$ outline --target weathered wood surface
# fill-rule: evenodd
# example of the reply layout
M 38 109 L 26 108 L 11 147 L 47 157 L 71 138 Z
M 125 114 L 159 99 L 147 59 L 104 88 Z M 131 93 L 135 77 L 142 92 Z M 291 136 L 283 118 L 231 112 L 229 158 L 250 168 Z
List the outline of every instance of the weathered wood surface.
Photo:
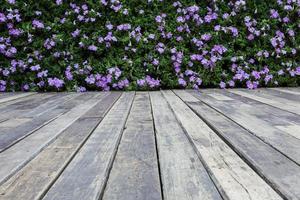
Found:
M 279 199 L 300 200 L 300 116 L 296 109 L 300 107 L 300 88 L 271 88 L 252 91 L 242 89 L 224 90 L 210 89 L 197 91 L 187 90 L 144 92 L 103 92 L 67 93 L 0 93 L 0 179 L 0 200 L 39 200 L 44 199 L 66 200 L 73 199 L 96 200 L 100 199 L 111 200 L 157 199 L 162 200 L 211 200 L 239 200 L 243 199 L 262 200 Z
M 105 97 L 98 103 L 61 133 L 59 137 L 36 156 L 32 161 L 0 187 L 0 193 L 2 193 L 1 199 L 28 200 L 40 199 L 48 188 L 56 179 L 78 151 L 114 103 L 120 95 L 120 93 L 114 93 Z
M 255 100 L 275 107 L 280 109 L 284 110 L 300 115 L 300 106 L 298 102 L 300 101 L 296 102 L 287 98 L 276 97 L 276 96 L 268 94 L 266 90 L 248 91 L 250 90 L 228 90 L 231 92 L 245 97 L 250 98 Z M 290 95 L 285 95 L 288 96 Z
M 276 91 L 279 91 L 283 93 L 289 94 L 300 95 L 300 89 L 298 88 L 269 88 Z
M 280 129 L 276 128 L 277 124 L 266 120 L 266 117 L 261 117 L 267 114 L 268 117 L 268 112 L 265 113 L 264 109 L 263 109 L 256 104 L 260 102 L 245 103 L 244 102 L 235 100 L 235 96 L 231 95 L 232 100 L 228 101 L 219 101 L 206 94 L 214 95 L 212 94 L 217 93 L 222 93 L 222 95 L 230 95 L 226 91 L 208 90 L 204 90 L 200 92 L 190 91 L 196 97 L 218 111 L 222 113 L 226 116 L 264 141 L 284 154 L 295 162 L 300 164 L 300 140 L 296 138 L 287 132 L 285 132 Z M 289 125 L 287 121 L 285 125 Z M 264 107 L 268 107 L 266 104 Z M 273 116 L 270 113 L 269 116 Z M 286 120 L 283 117 L 282 120 Z M 300 134 L 299 132 L 294 134 Z M 276 109 L 274 107 L 274 112 Z
M 0 152 L 1 152 L 5 150 L 10 146 L 44 126 L 55 119 L 62 114 L 71 108 L 72 104 L 68 103 L 69 102 L 65 103 L 62 99 L 61 104 L 66 105 L 65 107 L 59 106 L 49 107 L 46 111 L 45 107 L 44 110 L 43 115 L 33 115 L 30 113 L 26 113 L 24 117 L 21 114 L 20 118 L 14 119 L 16 118 L 12 118 L 3 123 L 1 123 L 0 130 L 1 134 L 0 135 Z M 52 98 L 53 96 L 47 97 L 46 100 L 50 100 L 48 98 Z M 5 127 L 6 123 L 10 124 L 8 125 L 10 126 Z M 42 101 L 38 103 L 45 103 Z M 22 104 L 22 106 L 22 111 L 24 108 Z M 27 107 L 24 111 L 26 112 Z M 7 116 L 10 117 L 15 117 L 13 116 Z M 34 109 L 33 112 L 34 114 Z
M 0 97 L 0 103 L 2 103 L 12 101 L 16 99 L 23 98 L 34 94 L 36 93 L 30 92 L 26 93 L 9 93 L 8 95 L 4 95 Z
M 0 185 L 17 171 L 30 161 L 33 158 L 44 148 L 54 140 L 59 134 L 76 120 L 83 114 L 97 103 L 100 100 L 92 97 L 96 97 L 99 95 L 92 95 L 88 94 L 88 95 L 83 96 L 79 99 L 74 99 L 73 103 L 78 104 L 74 108 L 57 118 L 49 124 L 36 131 L 31 135 L 27 137 L 0 154 L 0 161 L 1 165 L 0 174 Z M 68 103 L 68 105 L 74 105 Z
M 177 118 L 181 123 L 192 143 L 194 145 L 199 156 L 207 168 L 216 184 L 220 186 L 220 191 L 225 198 L 235 200 L 246 199 L 253 200 L 251 199 L 261 200 L 270 199 L 268 200 L 282 199 L 270 186 L 247 165 L 224 141 L 211 129 L 183 102 L 171 91 L 163 91 L 164 95 L 169 103 Z
M 185 134 L 168 105 L 168 104 L 160 92 L 151 92 L 151 99 L 155 126 L 157 138 L 157 147 L 159 155 L 161 174 L 163 189 L 164 199 L 171 200 L 195 200 L 199 199 L 208 200 L 212 199 L 217 200 L 221 199 L 221 198 L 215 186 L 194 150 Z
M 125 199 L 136 200 L 158 200 L 162 199 L 156 150 L 154 132 L 153 121 L 151 113 L 151 107 L 149 98 L 149 94 L 145 92 L 146 93 L 137 93 L 134 100 L 131 111 L 128 118 L 118 150 L 106 187 L 103 198 L 105 200 Z
M 96 200 L 100 198 L 103 193 L 104 188 L 108 178 L 109 174 L 122 134 L 132 103 L 134 97 L 134 93 L 124 93 L 116 103 L 115 105 L 108 113 L 82 148 L 50 189 L 44 199 L 48 200 L 52 199 L 69 200 L 79 199 L 92 200 Z
M 185 91 L 175 91 L 176 94 L 192 109 L 217 133 L 249 164 L 265 179 L 269 182 L 271 186 L 283 196 L 288 199 L 296 199 L 300 198 L 300 176 L 300 167 L 289 159 L 250 133 L 229 119 L 219 113 L 210 107 L 201 102 L 190 94 Z

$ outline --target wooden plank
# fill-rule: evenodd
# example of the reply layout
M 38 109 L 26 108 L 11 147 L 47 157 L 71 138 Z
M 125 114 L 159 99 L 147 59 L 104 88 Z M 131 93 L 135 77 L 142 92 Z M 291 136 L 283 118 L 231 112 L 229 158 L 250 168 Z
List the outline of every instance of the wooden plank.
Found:
M 63 172 L 61 175 L 50 189 L 44 198 L 46 200 L 53 199 L 68 200 L 81 199 L 88 200 L 92 199 L 95 200 L 100 198 L 106 183 L 119 143 L 127 117 L 129 113 L 134 96 L 134 92 L 127 92 L 129 93 L 124 93 L 108 113 L 82 148 Z
M 157 147 L 159 155 L 159 159 L 164 198 L 165 200 L 190 200 L 194 199 L 196 200 L 200 199 L 207 200 L 213 199 L 214 200 L 218 200 L 222 199 L 210 177 L 202 164 L 185 134 L 175 117 L 167 103 L 160 92 L 152 92 L 150 93 L 157 140 Z
M 247 199 L 251 200 L 282 199 L 269 185 L 246 164 L 223 140 L 218 137 L 216 133 L 212 130 L 183 102 L 171 91 L 162 91 L 165 97 L 169 103 L 178 120 L 186 131 L 189 138 L 195 147 L 199 156 L 204 164 L 207 168 L 216 184 L 219 188 L 219 190 L 225 199 L 235 200 Z
M 0 129 L 1 134 L 0 135 L 0 152 L 4 151 L 11 146 L 34 132 L 42 127 L 46 125 L 58 117 L 65 112 L 72 108 L 70 104 L 66 104 L 68 106 L 63 108 L 58 105 L 44 111 L 42 116 L 37 116 L 30 119 L 30 112 L 27 118 L 26 113 L 24 118 L 23 119 L 21 114 L 20 118 L 15 121 L 21 120 L 21 121 L 25 123 L 14 123 L 12 124 L 15 126 L 11 127 L 10 126 L 6 127 L 1 126 Z M 8 120 L 8 122 L 12 121 L 13 123 L 15 119 L 10 119 L 12 120 Z M 63 101 L 60 103 L 64 104 L 65 102 Z
M 13 92 L 12 92 L 0 92 L 0 99 L 6 98 L 12 96 L 17 94 Z
M 27 118 L 20 118 L 19 120 L 23 121 L 25 123 L 19 123 L 13 124 L 13 127 L 8 126 L 6 127 L 0 127 L 0 133 L 1 131 L 0 138 L 0 153 L 4 151 L 16 143 L 37 130 L 46 125 L 55 119 L 62 114 L 66 110 L 59 109 L 55 109 L 42 116 L 38 118 L 31 118 L 33 119 Z
M 153 124 L 149 95 L 147 92 L 138 92 L 135 97 L 130 114 L 129 114 L 123 134 L 109 177 L 102 200 L 126 199 L 135 200 L 158 200 L 162 199 L 156 151 Z
M 276 128 L 277 123 L 272 124 L 271 120 L 267 121 L 268 114 L 272 116 L 270 113 L 264 113 L 264 109 L 256 104 L 254 105 L 244 103 L 240 101 L 241 97 L 237 100 L 228 102 L 221 101 L 217 101 L 214 99 L 209 97 L 206 93 L 215 93 L 216 91 L 205 90 L 200 93 L 195 91 L 190 91 L 195 97 L 199 99 L 203 102 L 209 105 L 235 122 L 250 132 L 288 157 L 296 163 L 300 164 L 300 141 L 293 136 L 288 133 Z M 229 96 L 233 98 L 237 98 L 233 95 Z M 286 122 L 282 124 L 283 126 Z M 281 119 L 284 121 L 284 118 Z
M 228 90 L 229 92 L 243 96 L 260 102 L 265 104 L 270 105 L 283 110 L 300 115 L 300 103 L 277 97 L 272 96 L 267 94 L 260 91 L 249 91 L 251 90 L 246 91 L 242 90 L 232 89 L 233 90 Z
M 242 157 L 254 168 L 256 172 L 260 174 L 274 189 L 287 199 L 300 199 L 300 167 L 289 159 L 253 135 L 213 109 L 201 102 L 190 94 L 184 91 L 174 91 L 182 100 L 186 102 L 191 109 L 195 112 L 214 130 Z
M 10 95 L 4 98 L 2 98 L 0 99 L 0 103 L 3 103 L 16 100 L 17 99 L 23 98 L 29 96 L 36 94 L 37 93 L 31 92 L 28 92 L 24 93 L 17 93 L 11 96 Z
M 48 101 L 41 102 L 33 107 L 33 108 L 22 110 L 21 116 L 24 117 L 37 117 L 41 116 L 45 114 L 51 110 L 59 106 L 60 105 L 64 104 L 72 99 L 77 97 L 81 95 L 77 93 L 59 93 L 49 99 L 46 100 Z
M 270 88 L 270 89 L 278 91 L 289 94 L 300 95 L 300 91 L 299 88 Z
M 16 200 L 31 200 L 40 199 L 55 180 L 79 150 L 97 126 L 114 103 L 119 97 L 121 93 L 112 93 L 104 97 L 99 103 L 98 103 L 61 133 L 59 137 L 51 144 L 42 151 L 30 162 L 21 170 L 0 187 L 0 199 L 5 200 L 13 199 Z M 91 117 L 91 113 L 95 114 Z
M 72 105 L 73 107 L 71 110 L 65 113 L 47 125 L 43 127 L 19 142 L 10 148 L 0 154 L 0 185 L 28 163 L 31 160 L 42 150 L 48 145 L 54 141 L 61 133 L 64 130 L 69 126 L 88 110 L 90 109 L 100 101 L 99 96 L 101 97 L 102 93 L 97 94 L 85 94 L 78 97 L 72 100 L 65 105 L 61 105 L 62 107 Z
M 278 129 L 291 135 L 300 140 L 300 126 L 298 125 L 287 125 L 289 124 L 282 126 L 274 126 Z
M 296 125 L 300 125 L 300 116 L 296 114 L 288 112 L 260 102 L 243 96 L 228 92 L 227 90 L 214 90 L 208 89 L 210 90 L 201 90 L 201 94 L 202 93 L 206 94 L 202 97 L 208 96 L 209 97 L 222 94 L 222 95 L 230 98 L 234 101 L 219 101 L 226 104 L 235 105 L 235 107 L 241 109 L 248 114 L 255 116 L 257 118 L 262 119 L 267 122 L 273 126 Z
M 299 105 L 300 101 L 300 96 L 296 94 L 294 94 L 278 91 L 267 88 L 263 88 L 265 89 L 259 89 L 260 93 L 271 97 L 275 97 L 277 100 L 277 97 L 280 101 L 285 102 L 287 100 L 293 102 L 297 104 L 298 103 Z
M 1 104 L 0 105 L 0 112 L 3 117 L 7 116 L 10 117 L 9 114 L 9 113 L 16 112 L 20 112 L 23 110 L 28 109 L 32 109 L 39 105 L 39 102 L 44 102 L 48 101 L 51 97 L 55 96 L 55 93 L 37 93 L 39 94 L 32 95 L 12 101 Z

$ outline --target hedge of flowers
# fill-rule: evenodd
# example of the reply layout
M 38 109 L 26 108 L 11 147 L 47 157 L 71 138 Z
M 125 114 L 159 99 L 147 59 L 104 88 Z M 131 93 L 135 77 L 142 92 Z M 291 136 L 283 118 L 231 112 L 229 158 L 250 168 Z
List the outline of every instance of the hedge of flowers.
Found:
M 21 90 L 25 91 L 74 90 L 80 91 L 93 90 L 120 90 L 170 88 L 187 88 L 214 87 L 228 88 L 233 87 L 245 87 L 252 89 L 262 86 L 295 86 L 300 84 L 300 0 L 233 0 L 229 1 L 219 0 L 182 0 L 178 1 L 160 0 L 88 0 L 84 1 L 56 0 L 2 0 L 0 7 L 0 91 L 14 91 Z

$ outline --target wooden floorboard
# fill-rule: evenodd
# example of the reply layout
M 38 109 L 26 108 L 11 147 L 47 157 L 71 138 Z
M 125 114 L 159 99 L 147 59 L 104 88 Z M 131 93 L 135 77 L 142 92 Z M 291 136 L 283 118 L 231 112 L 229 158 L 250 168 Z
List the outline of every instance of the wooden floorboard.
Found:
M 157 146 L 159 157 L 161 176 L 164 198 L 169 200 L 178 199 L 194 199 L 219 200 L 221 197 L 218 191 L 203 165 L 198 157 L 195 153 L 193 148 L 185 134 L 184 130 L 181 127 L 163 95 L 159 92 L 150 92 L 155 126 L 157 138 Z
M 44 199 L 49 200 L 58 200 L 56 199 L 65 200 L 83 199 L 88 200 L 92 199 L 94 200 L 99 199 L 103 193 L 117 150 L 127 118 L 129 114 L 134 96 L 133 92 L 129 93 L 124 93 L 109 112 L 85 144 L 65 170 L 50 189 Z
M 0 187 L 0 191 L 2 195 L 1 199 L 30 200 L 38 199 L 43 196 L 43 195 L 64 169 L 65 167 L 82 146 L 87 139 L 109 110 L 120 94 L 114 93 L 105 97 L 98 103 L 61 133 L 59 137 L 36 156 L 32 161 Z
M 97 92 L 75 93 L 0 93 L 0 200 L 72 200 L 76 199 L 93 200 L 220 200 L 271 200 L 275 199 L 296 200 L 300 198 L 300 88 L 271 88 L 258 90 L 234 89 L 221 90 L 217 89 L 189 90 L 171 90 L 143 92 Z
M 300 195 L 300 188 L 298 187 L 300 184 L 300 167 L 285 156 L 244 129 L 240 126 L 205 104 L 199 100 L 189 96 L 186 91 L 175 91 L 176 94 L 199 116 L 222 138 L 253 168 L 260 175 L 277 191 L 283 196 L 288 199 L 297 199 Z M 275 163 L 280 163 L 280 165 L 276 165 Z
M 283 110 L 300 115 L 300 107 L 299 103 L 291 100 L 287 98 L 286 99 L 272 95 L 268 94 L 266 90 L 248 91 L 250 90 L 227 90 L 230 92 L 246 97 L 250 98 L 268 105 L 270 105 Z
M 271 124 L 274 122 L 267 121 L 258 115 L 264 115 L 264 110 L 256 106 L 258 104 L 247 104 L 237 100 L 233 99 L 233 96 L 230 97 L 231 100 L 219 100 L 213 97 L 215 94 L 220 95 L 227 97 L 226 94 L 220 94 L 224 92 L 213 90 L 206 90 L 201 92 L 189 91 L 196 97 L 203 102 L 210 106 L 237 123 L 241 126 L 249 131 L 261 139 L 268 144 L 272 146 L 284 154 L 296 163 L 300 164 L 300 140 L 287 132 L 283 131 L 275 126 L 278 124 Z M 290 124 L 286 124 L 287 126 Z
M 151 112 L 151 108 L 149 96 L 148 92 L 140 93 L 140 92 L 136 94 L 126 125 L 116 156 L 106 187 L 103 198 L 105 200 L 123 199 L 138 200 L 142 199 L 145 200 L 158 200 L 162 199 L 157 156 L 155 143 L 153 121 Z
M 188 136 L 195 148 L 199 156 L 214 180 L 219 187 L 219 189 L 223 196 L 229 199 L 236 200 L 244 199 L 251 200 L 253 199 L 260 200 L 270 199 L 269 200 L 281 199 L 281 197 L 259 176 L 225 143 L 222 139 L 218 137 L 216 133 L 204 122 L 183 102 L 171 91 L 163 91 L 164 94 L 176 116 L 186 131 Z
M 10 93 L 7 95 L 5 95 L 1 96 L 0 101 L 0 103 L 3 103 L 16 100 L 17 99 L 23 98 L 34 94 L 36 93 L 30 92 L 26 93 Z

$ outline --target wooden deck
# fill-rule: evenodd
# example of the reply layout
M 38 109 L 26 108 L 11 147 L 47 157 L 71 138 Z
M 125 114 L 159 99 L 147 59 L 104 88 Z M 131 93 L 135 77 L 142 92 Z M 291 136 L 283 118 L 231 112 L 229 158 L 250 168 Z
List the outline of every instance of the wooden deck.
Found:
M 34 200 L 38 199 L 53 200 L 162 200 L 259 200 L 300 199 L 300 88 L 281 88 L 279 89 L 263 89 L 252 91 L 242 89 L 224 90 L 207 89 L 198 91 L 184 90 L 145 92 L 99 92 L 77 93 L 0 93 L 0 200 Z

